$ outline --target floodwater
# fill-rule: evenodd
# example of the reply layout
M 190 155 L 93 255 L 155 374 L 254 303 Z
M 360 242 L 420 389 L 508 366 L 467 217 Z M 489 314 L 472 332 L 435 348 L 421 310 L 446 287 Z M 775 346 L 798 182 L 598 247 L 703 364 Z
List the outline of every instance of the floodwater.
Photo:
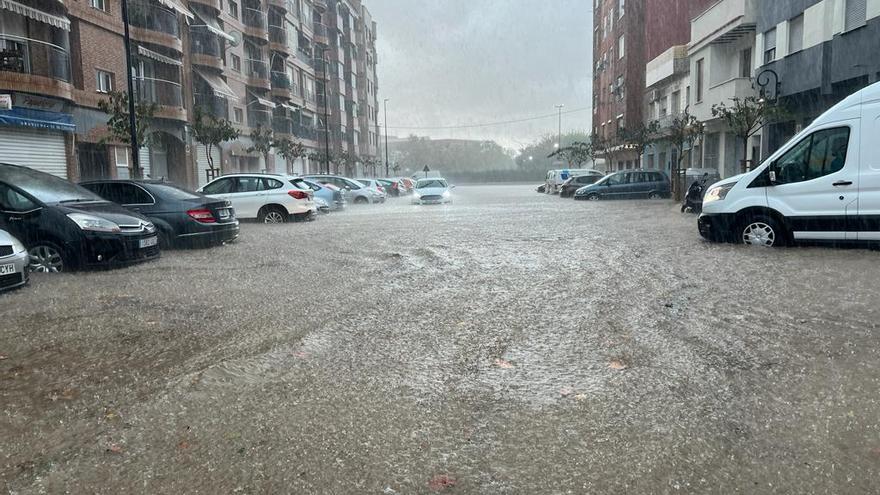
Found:
M 0 486 L 10 493 L 842 493 L 874 492 L 880 481 L 879 254 L 871 251 L 812 248 L 765 250 L 704 243 L 697 234 L 695 220 L 666 201 L 577 202 L 535 193 L 532 186 L 457 187 L 454 205 L 413 207 L 405 199 L 325 216 L 315 222 L 284 225 L 243 225 L 241 241 L 223 248 L 166 252 L 159 261 L 122 270 L 34 277 L 29 287 L 0 296 Z

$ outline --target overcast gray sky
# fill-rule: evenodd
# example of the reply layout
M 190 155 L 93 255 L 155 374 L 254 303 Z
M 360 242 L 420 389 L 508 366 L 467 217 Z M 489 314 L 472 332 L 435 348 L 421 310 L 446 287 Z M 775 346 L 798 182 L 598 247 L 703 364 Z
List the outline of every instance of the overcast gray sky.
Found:
M 556 113 L 555 104 L 565 104 L 565 111 L 587 109 L 563 116 L 563 130 L 586 130 L 590 127 L 591 19 L 591 0 L 364 0 L 378 25 L 379 121 L 384 123 L 383 98 L 389 98 L 389 134 L 404 136 L 411 134 L 458 138 L 493 139 L 506 147 L 519 148 L 543 135 L 556 133 L 557 121 L 555 117 L 523 123 L 466 129 L 403 129 L 402 126 L 430 127 L 475 124 L 512 120 Z

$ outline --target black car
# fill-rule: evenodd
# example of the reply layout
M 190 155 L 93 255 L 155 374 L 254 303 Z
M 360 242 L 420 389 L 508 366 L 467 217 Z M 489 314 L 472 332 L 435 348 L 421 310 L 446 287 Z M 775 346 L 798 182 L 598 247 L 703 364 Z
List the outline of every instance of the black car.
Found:
M 7 231 L 19 239 L 29 251 L 32 271 L 53 272 L 99 266 L 113 266 L 131 264 L 160 257 L 156 227 L 146 218 L 105 200 L 86 189 L 55 176 L 24 167 L 0 163 L 0 228 Z
M 602 178 L 602 175 L 594 174 L 586 175 L 571 177 L 564 182 L 560 188 L 560 197 L 573 197 L 576 191 L 582 187 L 593 184 Z
M 79 184 L 109 201 L 117 203 L 130 210 L 146 216 L 158 229 L 161 248 L 205 246 L 221 244 L 236 239 L 239 234 L 239 222 L 235 217 L 233 209 L 228 201 L 213 198 L 160 181 L 110 180 L 97 180 Z

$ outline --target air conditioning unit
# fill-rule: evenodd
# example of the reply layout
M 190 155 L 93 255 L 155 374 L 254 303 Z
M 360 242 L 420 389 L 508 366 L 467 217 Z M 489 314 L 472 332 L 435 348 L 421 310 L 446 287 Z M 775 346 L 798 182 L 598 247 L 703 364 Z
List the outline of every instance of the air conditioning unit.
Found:
M 650 92 L 650 96 L 649 101 L 654 102 L 660 99 L 661 95 L 659 90 L 655 89 Z

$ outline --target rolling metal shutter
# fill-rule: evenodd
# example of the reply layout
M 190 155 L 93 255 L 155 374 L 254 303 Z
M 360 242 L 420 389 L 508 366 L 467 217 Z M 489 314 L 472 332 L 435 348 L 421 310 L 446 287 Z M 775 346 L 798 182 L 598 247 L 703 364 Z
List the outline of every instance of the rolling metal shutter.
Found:
M 845 17 L 845 30 L 848 31 L 865 25 L 867 14 L 867 0 L 846 0 Z
M 67 159 L 63 132 L 50 130 L 1 126 L 0 131 L 0 162 L 9 163 L 28 167 L 55 175 L 67 179 Z

